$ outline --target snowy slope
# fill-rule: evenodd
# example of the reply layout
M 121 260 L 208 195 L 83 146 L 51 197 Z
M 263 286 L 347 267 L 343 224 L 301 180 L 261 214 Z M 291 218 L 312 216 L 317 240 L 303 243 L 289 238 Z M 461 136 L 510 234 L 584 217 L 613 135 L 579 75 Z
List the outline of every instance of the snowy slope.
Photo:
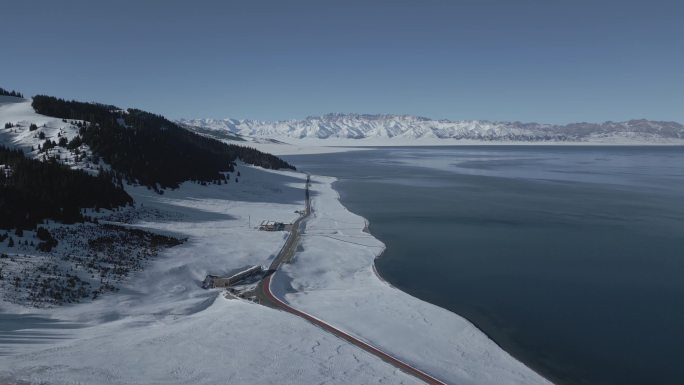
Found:
M 5 357 L 0 366 L 0 383 L 69 385 L 76 384 L 138 385 L 142 384 L 189 385 L 240 384 L 285 385 L 314 384 L 421 384 L 418 380 L 386 364 L 376 357 L 345 343 L 300 319 L 283 312 L 245 302 L 218 297 L 208 308 L 200 312 L 184 316 L 137 316 L 81 331 L 78 341 L 17 356 Z
M 47 139 L 58 143 L 60 138 L 65 138 L 69 141 L 78 135 L 79 129 L 76 125 L 76 121 L 71 120 L 66 122 L 61 119 L 37 114 L 31 106 L 31 100 L 4 96 L 0 96 L 0 145 L 11 148 L 21 148 L 28 157 L 43 160 L 54 156 L 62 163 L 76 169 L 82 169 L 95 175 L 101 166 L 107 170 L 108 166 L 101 162 L 95 163 L 91 149 L 83 143 L 78 149 L 78 158 L 75 152 L 63 147 L 58 146 L 42 152 L 38 150 Z M 39 128 L 30 132 L 30 124 L 34 124 Z M 10 123 L 15 126 L 11 128 L 4 128 L 6 123 Z M 44 139 L 39 138 L 42 132 Z
M 205 186 L 189 183 L 160 195 L 141 187 L 128 187 L 130 194 L 145 207 L 169 214 L 161 217 L 139 220 L 136 226 L 190 238 L 185 244 L 165 250 L 155 262 L 132 278 L 119 293 L 103 295 L 98 301 L 51 309 L 29 309 L 7 303 L 0 303 L 0 313 L 45 317 L 81 327 L 73 329 L 62 329 L 43 322 L 38 329 L 31 329 L 28 321 L 17 334 L 5 333 L 0 342 L 0 383 L 85 384 L 291 384 L 314 383 L 348 384 L 391 383 L 418 384 L 416 380 L 366 353 L 289 314 L 237 299 L 225 299 L 220 290 L 204 290 L 199 286 L 206 274 L 222 274 L 248 264 L 268 264 L 285 241 L 286 232 L 260 232 L 253 226 L 263 220 L 292 221 L 297 215 L 294 211 L 303 207 L 303 174 L 274 172 L 238 165 L 241 175 L 239 183 Z
M 432 119 L 407 115 L 329 114 L 317 117 L 308 117 L 302 120 L 293 120 L 272 122 L 249 120 L 223 119 L 180 119 L 183 124 L 217 132 L 227 132 L 243 136 L 259 138 L 270 138 L 287 141 L 294 139 L 341 139 L 372 140 L 376 142 L 401 142 L 437 140 L 505 141 L 510 142 L 603 142 L 620 141 L 653 143 L 654 142 L 684 142 L 684 126 L 678 123 L 642 120 L 632 120 L 624 122 L 584 123 L 576 123 L 565 125 L 511 122 L 495 122 L 476 120 L 454 121 Z
M 240 183 L 205 186 L 189 183 L 160 195 L 141 187 L 128 187 L 128 192 L 145 207 L 169 214 L 137 221 L 135 226 L 189 238 L 185 244 L 165 250 L 147 269 L 136 274 L 119 293 L 110 293 L 93 302 L 52 309 L 28 309 L 0 302 L 0 312 L 4 315 L 19 314 L 45 317 L 80 326 L 74 329 L 56 329 L 46 322 L 38 329 L 24 324 L 18 334 L 5 333 L 6 342 L 1 344 L 0 383 L 34 383 L 57 384 L 89 383 L 108 384 L 311 384 L 417 384 L 417 380 L 381 360 L 292 315 L 238 299 L 226 299 L 220 290 L 203 290 L 199 284 L 206 274 L 221 274 L 249 264 L 267 265 L 283 244 L 287 233 L 257 231 L 254 225 L 263 220 L 293 221 L 304 204 L 304 175 L 296 172 L 268 171 L 239 164 Z M 411 297 L 382 283 L 372 272 L 372 260 L 382 249 L 381 242 L 361 231 L 365 221 L 343 209 L 329 178 L 314 177 L 313 207 L 316 215 L 307 226 L 302 250 L 286 271 L 277 273 L 283 285 L 291 285 L 302 292 L 285 295 L 287 300 L 442 378 L 465 385 L 512 384 L 549 384 L 502 350 L 461 317 Z

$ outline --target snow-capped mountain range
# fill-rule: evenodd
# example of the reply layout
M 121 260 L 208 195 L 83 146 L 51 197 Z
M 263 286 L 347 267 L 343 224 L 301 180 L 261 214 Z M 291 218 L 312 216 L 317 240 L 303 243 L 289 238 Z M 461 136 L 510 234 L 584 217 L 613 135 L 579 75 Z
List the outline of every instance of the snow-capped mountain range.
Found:
M 398 141 L 405 142 L 415 140 L 422 142 L 427 139 L 445 139 L 471 141 L 552 142 L 621 142 L 678 143 L 684 141 L 684 125 L 674 122 L 642 120 L 633 120 L 622 122 L 586 123 L 575 123 L 563 125 L 511 122 L 495 122 L 480 120 L 466 120 L 460 121 L 438 120 L 408 115 L 390 115 L 344 114 L 335 113 L 298 120 L 270 121 L 226 119 L 180 119 L 180 123 L 190 128 L 197 127 L 205 134 L 212 131 L 224 134 L 228 133 L 248 137 L 291 141 L 295 139 L 374 139 L 374 141 Z

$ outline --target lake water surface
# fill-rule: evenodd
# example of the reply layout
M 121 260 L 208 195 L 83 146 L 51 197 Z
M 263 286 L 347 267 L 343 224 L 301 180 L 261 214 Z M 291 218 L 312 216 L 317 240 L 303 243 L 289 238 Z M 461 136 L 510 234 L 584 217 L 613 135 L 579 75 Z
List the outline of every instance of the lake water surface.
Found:
M 470 147 L 390 148 L 345 153 L 284 157 L 302 170 L 340 178 L 335 185 L 346 207 L 370 220 L 370 232 L 388 245 L 384 255 L 376 261 L 380 274 L 394 285 L 411 294 L 468 318 L 509 352 L 557 384 L 682 384 L 684 373 L 684 147 L 612 147 L 490 146 Z

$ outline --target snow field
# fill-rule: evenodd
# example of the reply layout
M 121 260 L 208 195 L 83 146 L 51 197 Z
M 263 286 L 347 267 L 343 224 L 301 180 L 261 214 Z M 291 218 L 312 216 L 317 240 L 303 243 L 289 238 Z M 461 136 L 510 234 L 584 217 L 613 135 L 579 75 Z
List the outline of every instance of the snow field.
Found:
M 303 383 L 356 384 L 417 384 L 417 380 L 363 351 L 290 314 L 237 299 L 226 300 L 219 290 L 203 290 L 199 284 L 206 274 L 220 274 L 248 264 L 267 264 L 284 243 L 287 233 L 258 231 L 254 228 L 262 220 L 294 221 L 304 204 L 304 175 L 292 172 L 274 172 L 238 164 L 241 175 L 237 184 L 232 176 L 230 184 L 205 186 L 187 183 L 176 190 L 160 195 L 141 187 L 130 187 L 129 192 L 144 208 L 173 214 L 136 222 L 133 226 L 189 238 L 185 244 L 167 249 L 143 271 L 135 273 L 119 293 L 102 295 L 97 301 L 50 309 L 31 309 L 3 303 L 0 310 L 6 314 L 28 314 L 81 324 L 82 328 L 67 331 L 43 330 L 22 330 L 60 338 L 35 344 L 1 346 L 11 352 L 0 361 L 0 382 L 20 382 L 59 384 L 88 383 L 115 384 L 253 384 L 299 384 Z

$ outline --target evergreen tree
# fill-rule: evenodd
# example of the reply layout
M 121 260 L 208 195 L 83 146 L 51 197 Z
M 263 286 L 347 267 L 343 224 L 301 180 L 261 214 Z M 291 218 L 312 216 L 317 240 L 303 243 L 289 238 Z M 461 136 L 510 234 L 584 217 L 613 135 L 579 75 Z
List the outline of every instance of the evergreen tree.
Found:
M 158 115 L 135 109 L 130 109 L 125 113 L 115 106 L 62 100 L 53 97 L 38 95 L 33 98 L 33 106 L 36 112 L 46 115 L 90 122 L 80 129 L 80 139 L 115 170 L 124 175 L 129 180 L 154 188 L 157 192 L 164 188 L 176 188 L 181 183 L 188 180 L 211 183 L 222 178 L 221 172 L 232 171 L 236 160 L 240 159 L 248 163 L 271 169 L 288 168 L 295 169 L 290 164 L 272 155 L 263 153 L 251 148 L 227 144 L 193 133 Z
M 23 94 L 19 92 L 12 90 L 13 91 L 9 91 L 5 89 L 0 87 L 0 95 L 16 97 L 23 98 Z
M 79 170 L 74 170 L 53 161 L 43 162 L 26 158 L 21 150 L 10 150 L 0 146 L 0 163 L 9 166 L 13 172 L 8 176 L 0 172 L 0 228 L 8 229 L 12 228 L 29 229 L 48 218 L 70 223 L 83 220 L 79 208 L 97 207 L 111 208 L 132 203 L 132 199 L 120 186 L 113 183 L 114 175 L 110 172 L 104 172 L 95 177 Z
M 82 141 L 80 136 L 77 136 L 73 138 L 72 139 L 67 145 L 67 148 L 71 150 L 75 150 L 79 148 L 82 144 Z

